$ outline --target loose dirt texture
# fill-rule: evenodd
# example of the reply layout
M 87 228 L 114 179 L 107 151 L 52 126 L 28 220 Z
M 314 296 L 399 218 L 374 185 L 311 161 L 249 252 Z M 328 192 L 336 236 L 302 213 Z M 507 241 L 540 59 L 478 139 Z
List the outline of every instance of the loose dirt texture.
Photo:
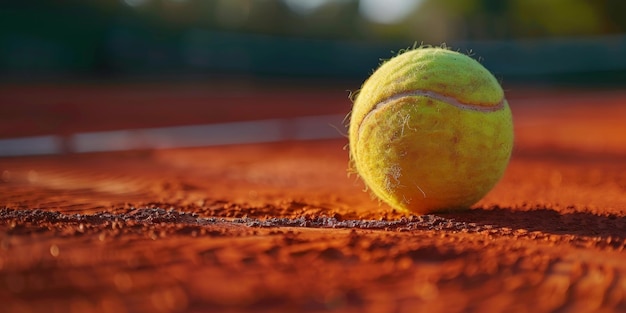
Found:
M 314 312 L 330 310 L 341 312 L 477 312 L 626 311 L 626 188 L 626 92 L 520 91 L 509 95 L 516 126 L 516 145 L 511 163 L 501 183 L 470 211 L 417 216 L 397 212 L 371 198 L 355 175 L 348 176 L 347 139 L 200 148 L 0 159 L 0 312 Z M 323 108 L 324 113 L 339 113 L 349 107 L 339 99 Z

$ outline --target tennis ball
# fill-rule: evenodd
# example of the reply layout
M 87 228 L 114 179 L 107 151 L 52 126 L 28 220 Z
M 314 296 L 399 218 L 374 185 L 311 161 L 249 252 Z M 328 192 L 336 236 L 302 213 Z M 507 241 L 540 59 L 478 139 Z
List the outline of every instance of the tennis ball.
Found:
M 513 144 L 513 125 L 511 112 L 501 87 L 492 74 L 478 62 L 466 55 L 443 48 L 433 47 L 419 47 L 402 53 L 384 63 L 365 81 L 354 102 L 350 120 L 349 133 L 351 165 L 374 194 L 393 208 L 420 214 L 468 208 L 487 194 L 502 176 L 510 158 Z

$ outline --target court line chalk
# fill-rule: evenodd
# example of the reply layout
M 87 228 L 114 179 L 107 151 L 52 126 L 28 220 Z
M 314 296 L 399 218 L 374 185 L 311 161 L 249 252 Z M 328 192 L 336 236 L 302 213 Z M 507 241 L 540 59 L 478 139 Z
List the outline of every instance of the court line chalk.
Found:
M 66 152 L 82 153 L 150 149 L 160 149 L 225 145 L 277 142 L 292 140 L 311 140 L 340 138 L 345 135 L 344 115 L 335 114 L 329 115 L 308 116 L 284 119 L 275 119 L 209 124 L 152 128 L 77 133 L 67 137 L 56 135 L 4 139 L 0 139 L 0 156 L 50 155 Z

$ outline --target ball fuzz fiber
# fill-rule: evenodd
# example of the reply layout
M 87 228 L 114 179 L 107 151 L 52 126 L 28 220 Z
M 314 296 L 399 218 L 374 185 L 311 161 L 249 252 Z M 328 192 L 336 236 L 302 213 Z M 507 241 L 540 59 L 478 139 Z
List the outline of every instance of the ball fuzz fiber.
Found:
M 502 176 L 510 158 L 513 144 L 513 126 L 511 112 L 501 87 L 493 75 L 477 61 L 466 55 L 443 48 L 431 47 L 422 47 L 404 52 L 382 64 L 365 82 L 355 99 L 350 121 L 349 132 L 351 165 L 374 194 L 393 208 L 420 214 L 441 211 L 468 208 L 487 194 Z

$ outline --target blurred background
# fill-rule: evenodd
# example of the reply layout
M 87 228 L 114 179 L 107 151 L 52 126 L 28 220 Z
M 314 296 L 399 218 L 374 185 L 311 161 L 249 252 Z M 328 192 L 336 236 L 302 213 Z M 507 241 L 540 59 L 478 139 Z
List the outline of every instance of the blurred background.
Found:
M 145 147 L 191 146 L 232 142 L 227 140 L 191 141 L 186 144 L 174 144 L 194 133 L 214 133 L 217 139 L 232 129 L 168 129 L 159 133 L 130 133 L 97 133 L 105 131 L 275 119 L 284 119 L 270 131 L 281 134 L 270 138 L 323 138 L 337 136 L 342 130 L 315 136 L 310 130 L 293 130 L 302 125 L 329 124 L 342 128 L 344 115 L 351 109 L 347 90 L 355 91 L 380 62 L 415 44 L 445 45 L 478 58 L 506 87 L 514 85 L 623 88 L 626 79 L 626 2 L 617 0 L 302 0 L 32 0 L 28 1 L 3 1 L 0 10 L 0 155 L 51 153 L 61 151 L 95 151 L 100 144 L 79 148 L 99 138 L 120 149 L 135 147 L 142 141 Z M 323 116 L 318 120 L 291 120 L 302 116 Z M 19 150 L 25 147 L 44 147 L 39 142 L 48 142 L 49 148 Z M 257 125 L 234 125 L 233 128 L 249 127 L 254 134 Z M 76 132 L 88 132 L 88 136 L 76 137 Z M 49 134 L 62 136 L 50 141 Z M 31 141 L 13 140 L 27 136 Z
M 31 0 L 27 1 L 3 1 L 0 12 L 0 76 L 6 81 L 49 79 L 152 77 L 194 77 L 224 75 L 249 75 L 360 80 L 367 76 L 382 58 L 388 58 L 402 48 L 422 43 L 436 45 L 443 43 L 465 52 L 472 51 L 498 76 L 508 81 L 560 83 L 624 83 L 626 79 L 626 2 L 618 0 L 466 0 L 240 0 Z

